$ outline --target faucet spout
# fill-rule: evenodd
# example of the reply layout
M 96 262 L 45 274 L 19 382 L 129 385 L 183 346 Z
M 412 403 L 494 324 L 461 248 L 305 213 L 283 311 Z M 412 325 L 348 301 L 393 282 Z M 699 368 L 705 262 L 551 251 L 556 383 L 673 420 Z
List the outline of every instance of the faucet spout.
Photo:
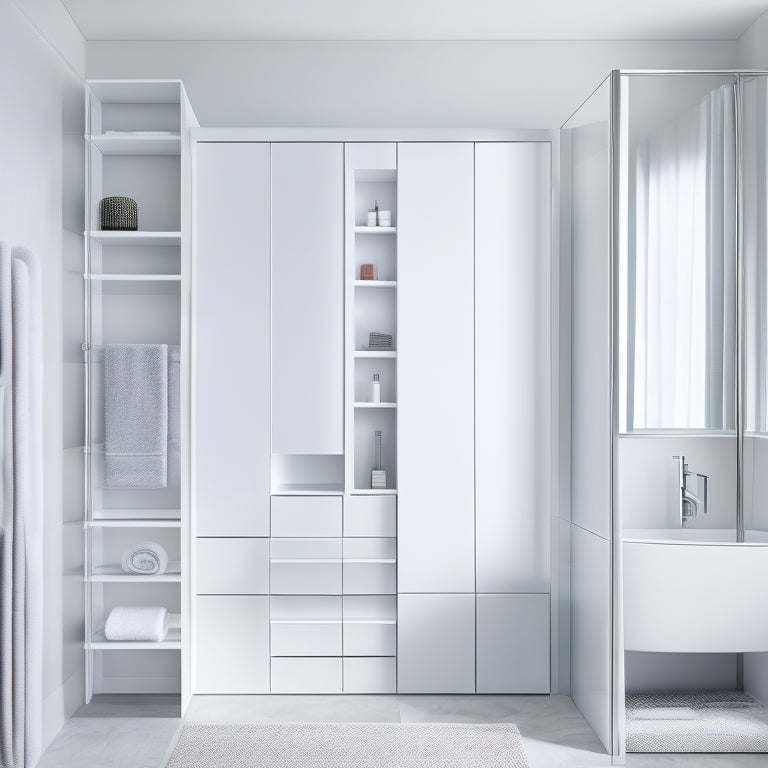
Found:
M 700 511 L 706 515 L 708 511 L 708 486 L 709 476 L 689 471 L 688 466 L 683 455 L 672 457 L 678 461 L 679 489 L 678 503 L 681 528 L 686 526 L 693 518 L 697 517 Z M 689 486 L 689 478 L 694 478 L 696 482 L 702 481 L 703 492 L 695 493 Z

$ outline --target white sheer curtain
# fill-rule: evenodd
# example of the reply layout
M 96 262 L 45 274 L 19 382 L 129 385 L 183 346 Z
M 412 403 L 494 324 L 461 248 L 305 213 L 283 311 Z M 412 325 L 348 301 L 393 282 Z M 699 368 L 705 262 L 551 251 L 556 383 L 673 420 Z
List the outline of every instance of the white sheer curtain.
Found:
M 744 428 L 747 433 L 768 434 L 768 77 L 756 77 L 743 83 L 742 119 L 743 129 L 743 214 L 744 328 Z
M 629 281 L 634 284 L 634 317 L 629 319 L 629 350 L 633 369 L 632 428 L 735 429 L 736 299 L 736 177 L 735 93 L 731 85 L 713 91 L 696 107 L 654 133 L 636 150 L 636 225 L 635 270 Z

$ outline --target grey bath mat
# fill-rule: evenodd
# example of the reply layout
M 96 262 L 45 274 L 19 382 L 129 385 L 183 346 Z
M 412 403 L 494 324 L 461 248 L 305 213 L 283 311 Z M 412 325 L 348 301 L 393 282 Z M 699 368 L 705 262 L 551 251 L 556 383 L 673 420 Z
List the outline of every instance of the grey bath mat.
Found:
M 358 723 L 202 724 L 185 725 L 166 768 L 479 768 L 529 768 L 517 726 L 510 724 Z
M 705 753 L 768 752 L 768 710 L 746 693 L 725 691 L 700 693 L 632 694 L 626 696 L 626 752 L 700 752 Z

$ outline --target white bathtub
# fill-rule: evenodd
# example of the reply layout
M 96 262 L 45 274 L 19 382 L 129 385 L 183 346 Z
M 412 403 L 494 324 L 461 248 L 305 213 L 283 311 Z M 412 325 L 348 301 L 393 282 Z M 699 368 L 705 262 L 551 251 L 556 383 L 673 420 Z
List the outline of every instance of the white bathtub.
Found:
M 743 652 L 768 651 L 768 533 L 756 531 L 745 531 L 746 544 L 736 544 L 735 529 L 646 529 L 625 531 L 623 539 L 624 647 L 631 651 L 681 652 Z

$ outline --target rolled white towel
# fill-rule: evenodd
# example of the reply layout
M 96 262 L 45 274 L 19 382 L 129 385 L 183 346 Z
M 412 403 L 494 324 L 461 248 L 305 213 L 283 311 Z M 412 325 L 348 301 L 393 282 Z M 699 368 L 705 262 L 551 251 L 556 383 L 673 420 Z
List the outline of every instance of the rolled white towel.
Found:
M 105 635 L 107 640 L 114 641 L 129 641 L 162 642 L 166 637 L 168 630 L 168 615 L 166 609 L 161 606 L 116 606 L 110 612 L 105 625 Z
M 160 575 L 166 573 L 168 566 L 168 556 L 166 551 L 160 544 L 150 541 L 145 541 L 137 544 L 123 554 L 121 566 L 124 573 L 144 575 Z

